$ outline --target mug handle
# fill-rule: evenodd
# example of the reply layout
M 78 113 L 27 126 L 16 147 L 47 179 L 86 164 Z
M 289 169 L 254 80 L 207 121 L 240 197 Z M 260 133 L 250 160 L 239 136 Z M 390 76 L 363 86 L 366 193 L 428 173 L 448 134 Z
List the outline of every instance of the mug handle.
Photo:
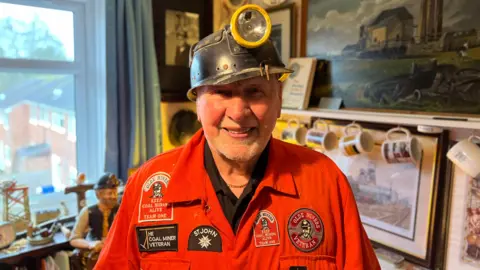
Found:
M 474 139 L 478 139 L 476 140 L 480 141 L 480 136 L 475 135 L 471 135 L 468 139 L 468 141 L 474 143 L 473 140 Z
M 315 121 L 313 125 L 313 128 L 316 129 L 318 124 L 323 124 L 325 127 L 327 132 L 329 132 L 329 126 L 325 120 L 323 120 L 319 119 Z
M 360 133 L 361 131 L 362 133 L 363 129 L 359 124 L 354 123 L 350 124 L 344 127 L 343 132 L 346 136 L 350 135 L 348 133 L 348 129 L 351 128 L 355 128 L 359 129 Z
M 295 122 L 299 128 L 300 126 L 300 121 L 297 119 L 292 119 L 294 118 L 290 119 L 289 119 L 287 123 L 287 127 L 289 128 L 293 127 L 291 125 L 292 122 Z
M 405 128 L 398 127 L 390 129 L 387 133 L 386 136 L 387 141 L 391 141 L 392 139 L 389 137 L 392 133 L 400 131 L 401 132 L 405 133 L 408 139 L 409 138 L 411 137 L 411 134 L 409 130 Z

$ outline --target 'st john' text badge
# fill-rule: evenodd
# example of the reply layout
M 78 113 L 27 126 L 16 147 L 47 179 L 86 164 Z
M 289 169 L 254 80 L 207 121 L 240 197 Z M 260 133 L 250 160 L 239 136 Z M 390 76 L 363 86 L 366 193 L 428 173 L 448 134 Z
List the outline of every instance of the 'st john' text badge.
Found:
M 222 242 L 221 237 L 218 231 L 214 227 L 208 226 L 198 226 L 191 232 L 189 237 L 188 244 L 188 250 L 205 251 L 222 252 Z

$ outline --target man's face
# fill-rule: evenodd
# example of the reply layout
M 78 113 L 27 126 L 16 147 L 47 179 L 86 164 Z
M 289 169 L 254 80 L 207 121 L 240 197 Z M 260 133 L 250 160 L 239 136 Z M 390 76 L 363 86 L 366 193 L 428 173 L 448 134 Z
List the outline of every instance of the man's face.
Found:
M 96 194 L 98 199 L 100 203 L 111 209 L 117 205 L 118 203 L 118 193 L 117 188 L 108 188 L 106 189 L 101 189 L 96 191 Z
M 197 116 L 203 127 L 205 136 L 212 150 L 230 160 L 244 162 L 260 155 L 268 142 L 276 123 L 276 119 L 281 115 L 281 84 L 272 74 L 269 81 L 264 77 L 256 77 L 225 85 L 205 86 L 197 90 Z
M 186 43 L 186 37 L 180 34 L 179 33 L 176 37 L 177 45 L 178 46 L 180 47 L 185 45 Z

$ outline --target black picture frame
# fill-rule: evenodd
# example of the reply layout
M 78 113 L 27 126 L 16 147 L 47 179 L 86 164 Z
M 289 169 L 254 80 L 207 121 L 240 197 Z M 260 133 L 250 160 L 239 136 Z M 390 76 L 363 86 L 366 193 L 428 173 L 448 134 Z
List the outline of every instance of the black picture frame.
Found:
M 404 257 L 406 261 L 430 269 L 443 269 L 444 265 L 444 256 L 447 238 L 446 234 L 448 227 L 448 221 L 449 207 L 451 192 L 451 165 L 446 155 L 449 148 L 449 131 L 445 130 L 437 134 L 427 134 L 418 132 L 416 127 L 408 126 L 402 126 L 410 131 L 412 135 L 416 135 L 429 137 L 437 139 L 437 146 L 435 158 L 435 166 L 432 173 L 433 174 L 432 195 L 430 202 L 430 218 L 428 222 L 427 241 L 426 254 L 425 258 L 421 258 L 395 248 L 393 242 L 390 246 L 371 239 L 372 245 L 376 248 L 382 248 L 393 252 Z M 399 127 L 397 125 L 359 121 L 355 121 L 356 124 L 360 124 L 364 130 L 373 130 L 385 132 L 392 128 Z M 313 117 L 308 121 L 311 128 L 316 120 L 324 120 L 330 125 L 345 126 L 353 122 L 349 120 L 343 120 Z
M 188 66 L 166 65 L 166 16 L 167 10 L 198 14 L 199 41 L 200 40 L 213 32 L 213 0 L 203 0 L 159 1 L 152 1 L 152 11 L 154 27 L 155 44 L 159 77 L 159 81 L 161 92 L 161 98 L 163 102 L 178 102 L 189 101 L 186 97 L 186 93 L 190 87 L 190 70 Z

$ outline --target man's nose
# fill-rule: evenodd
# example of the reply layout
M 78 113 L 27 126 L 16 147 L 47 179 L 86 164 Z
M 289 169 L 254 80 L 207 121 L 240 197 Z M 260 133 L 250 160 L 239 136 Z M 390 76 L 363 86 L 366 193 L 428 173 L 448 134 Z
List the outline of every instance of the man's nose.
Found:
M 248 116 L 251 112 L 249 102 L 246 100 L 241 96 L 235 96 L 229 100 L 231 101 L 227 103 L 226 115 L 233 120 L 236 121 L 242 120 L 244 117 Z

